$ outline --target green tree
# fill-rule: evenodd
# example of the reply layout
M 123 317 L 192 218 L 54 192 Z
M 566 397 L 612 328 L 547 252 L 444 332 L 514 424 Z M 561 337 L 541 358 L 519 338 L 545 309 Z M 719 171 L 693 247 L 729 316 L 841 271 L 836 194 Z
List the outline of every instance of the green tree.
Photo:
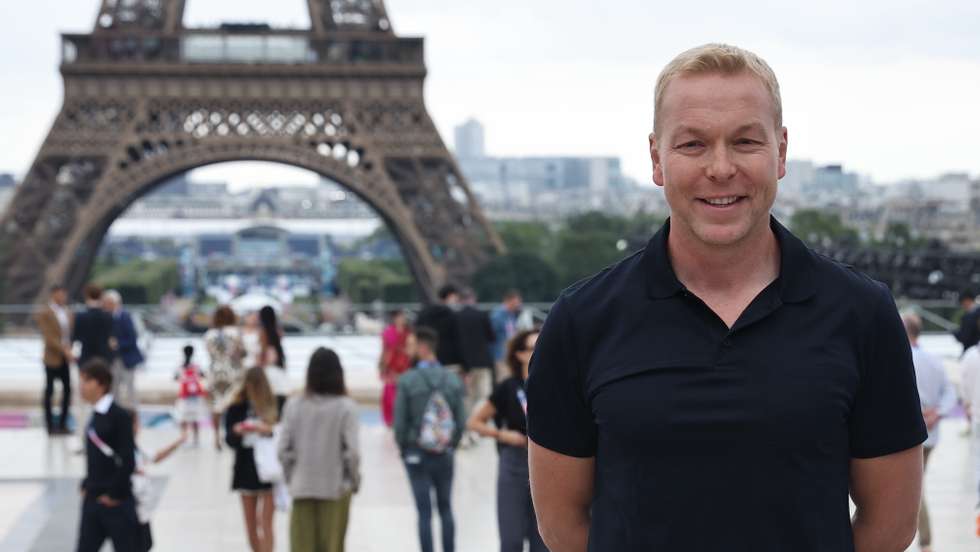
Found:
M 790 227 L 797 236 L 812 246 L 818 247 L 832 243 L 855 243 L 859 241 L 859 236 L 856 229 L 846 226 L 841 220 L 839 214 L 815 209 L 802 209 L 794 212 L 790 220 Z
M 105 288 L 117 289 L 125 301 L 132 304 L 147 304 L 159 302 L 160 298 L 169 291 L 179 287 L 180 280 L 177 261 L 170 259 L 161 260 L 139 260 L 114 266 L 98 265 L 93 270 L 93 281 Z
M 558 286 L 558 275 L 553 265 L 538 255 L 528 252 L 512 252 L 492 259 L 474 275 L 472 281 L 474 290 L 482 301 L 494 301 L 500 299 L 508 289 L 519 289 L 525 300 L 539 302 L 553 301 L 560 290 Z
M 418 300 L 414 282 L 404 262 L 399 259 L 380 259 L 370 260 L 347 258 L 339 263 L 336 281 L 342 292 L 354 303 L 366 303 L 378 300 L 386 302 L 413 302 Z
M 537 221 L 528 222 L 518 221 L 505 221 L 496 223 L 495 227 L 506 247 L 509 253 L 530 253 L 549 259 L 555 254 L 555 231 L 546 223 Z
M 916 249 L 923 248 L 927 245 L 927 240 L 913 236 L 910 228 L 908 224 L 901 222 L 892 222 L 887 224 L 885 232 L 881 240 L 876 240 L 871 243 L 872 247 L 888 249 Z

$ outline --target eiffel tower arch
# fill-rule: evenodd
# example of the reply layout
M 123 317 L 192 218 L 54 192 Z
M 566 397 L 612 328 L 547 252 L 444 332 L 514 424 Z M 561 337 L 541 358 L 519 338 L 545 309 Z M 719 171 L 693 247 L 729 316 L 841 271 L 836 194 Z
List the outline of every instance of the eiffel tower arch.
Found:
M 102 0 L 92 33 L 62 35 L 64 103 L 35 160 L 0 222 L 0 303 L 29 303 L 39 298 L 49 284 L 64 283 L 76 294 L 89 274 L 99 246 L 111 223 L 135 201 L 171 176 L 214 163 L 247 160 L 279 162 L 312 170 L 341 184 L 372 206 L 397 238 L 423 298 L 432 300 L 439 285 L 447 281 L 465 281 L 483 262 L 503 248 L 426 110 L 423 99 L 425 70 L 422 39 L 396 36 L 381 0 L 308 0 L 311 29 L 277 31 L 263 25 L 223 25 L 209 30 L 183 27 L 184 0 Z

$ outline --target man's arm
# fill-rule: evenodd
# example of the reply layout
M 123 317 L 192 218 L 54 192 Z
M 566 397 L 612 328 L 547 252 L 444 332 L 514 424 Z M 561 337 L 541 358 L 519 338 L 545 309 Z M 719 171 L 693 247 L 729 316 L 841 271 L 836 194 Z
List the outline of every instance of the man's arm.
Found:
M 398 380 L 393 416 L 393 431 L 397 445 L 402 453 L 404 453 L 404 449 L 407 444 L 409 409 L 407 383 L 407 378 L 403 377 Z
M 113 417 L 113 423 L 117 425 L 114 429 L 115 442 L 110 444 L 121 462 L 112 476 L 112 482 L 110 490 L 107 494 L 112 500 L 123 500 L 128 494 L 131 487 L 130 479 L 135 469 L 135 448 L 132 418 L 123 409 L 117 409 Z
M 921 445 L 907 450 L 881 457 L 865 459 L 852 459 L 850 470 L 850 494 L 857 508 L 853 521 L 855 552 L 902 552 L 910 545 L 916 532 L 923 474 L 923 453 Z
M 529 458 L 530 482 L 533 502 L 536 513 L 540 535 L 551 552 L 585 552 L 587 548 L 591 518 L 590 511 L 593 495 L 595 457 L 581 458 L 563 455 L 545 448 L 529 440 Z

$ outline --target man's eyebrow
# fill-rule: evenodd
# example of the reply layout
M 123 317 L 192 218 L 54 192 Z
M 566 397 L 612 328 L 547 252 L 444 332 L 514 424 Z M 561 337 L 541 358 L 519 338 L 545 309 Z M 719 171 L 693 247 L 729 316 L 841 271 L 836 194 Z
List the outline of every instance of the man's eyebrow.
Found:
M 734 134 L 739 134 L 751 131 L 759 131 L 764 133 L 765 129 L 764 125 L 758 122 L 754 122 L 740 125 L 734 132 Z
M 674 132 L 675 135 L 685 134 L 689 134 L 698 136 L 704 133 L 701 129 L 687 125 L 680 125 Z

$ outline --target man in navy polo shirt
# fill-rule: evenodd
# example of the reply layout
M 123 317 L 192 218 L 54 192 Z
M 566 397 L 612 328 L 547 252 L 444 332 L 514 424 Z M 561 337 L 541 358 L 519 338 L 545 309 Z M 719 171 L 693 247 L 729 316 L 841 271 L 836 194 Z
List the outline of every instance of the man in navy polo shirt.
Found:
M 537 343 L 527 386 L 532 491 L 542 536 L 552 552 L 853 552 L 903 551 L 914 537 L 922 477 L 922 442 L 926 439 L 908 341 L 888 288 L 847 267 L 813 253 L 770 215 L 779 179 L 785 174 L 787 138 L 776 77 L 761 57 L 727 45 L 706 45 L 681 54 L 662 71 L 656 87 L 654 131 L 650 138 L 654 182 L 663 187 L 673 215 L 643 250 L 564 292 L 555 303 Z M 858 507 L 852 521 L 849 512 L 849 496 Z

